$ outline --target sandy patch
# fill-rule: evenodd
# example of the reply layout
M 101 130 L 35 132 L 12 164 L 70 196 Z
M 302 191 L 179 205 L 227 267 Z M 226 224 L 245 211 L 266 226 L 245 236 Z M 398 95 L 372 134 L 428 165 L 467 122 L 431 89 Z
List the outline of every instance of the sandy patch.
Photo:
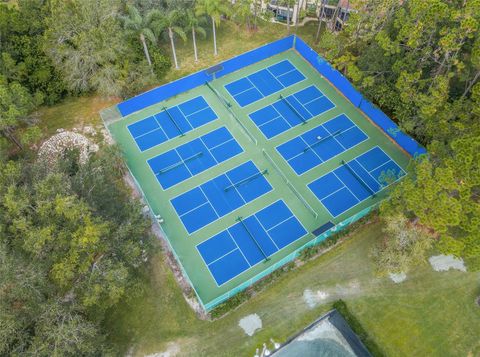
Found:
M 256 314 L 251 314 L 241 319 L 238 324 L 244 331 L 248 336 L 253 336 L 256 330 L 261 329 L 262 327 L 262 321 L 258 315 Z
M 459 270 L 465 272 L 467 271 L 462 258 L 456 258 L 452 255 L 436 255 L 438 256 L 433 256 L 429 258 L 430 264 L 435 271 L 447 271 L 451 269 Z
M 345 284 L 337 284 L 336 286 L 318 290 L 314 291 L 310 289 L 305 289 L 303 295 L 303 299 L 306 304 L 309 308 L 313 308 L 320 304 L 355 295 L 358 295 L 362 290 L 360 283 L 356 280 L 353 280 Z
M 326 300 L 329 296 L 328 292 L 317 290 L 319 291 L 313 291 L 309 289 L 305 289 L 304 293 L 303 294 L 303 298 L 305 302 L 309 308 L 314 308 L 320 302 Z
M 389 276 L 392 281 L 397 284 L 402 282 L 405 281 L 407 277 L 406 273 L 402 272 L 400 273 L 389 273 Z
M 168 343 L 167 348 L 166 350 L 162 352 L 158 352 L 153 354 L 145 355 L 145 357 L 173 357 L 179 354 L 180 350 L 180 349 L 179 345 L 173 342 L 169 342 L 171 343 Z

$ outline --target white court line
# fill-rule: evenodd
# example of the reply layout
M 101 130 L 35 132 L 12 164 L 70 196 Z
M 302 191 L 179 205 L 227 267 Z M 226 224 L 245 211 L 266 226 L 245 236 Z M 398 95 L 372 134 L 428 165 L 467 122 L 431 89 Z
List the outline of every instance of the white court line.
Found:
M 278 116 L 274 118 L 269 120 L 268 121 L 263 123 L 259 125 L 256 124 L 258 128 L 260 128 L 265 125 L 272 122 L 272 121 L 276 120 L 280 118 L 283 119 L 283 117 L 282 116 Z
M 205 143 L 204 144 L 207 148 L 210 151 L 216 149 L 216 148 L 225 144 L 231 141 L 234 141 L 235 139 L 233 137 L 225 141 L 210 148 L 209 149 Z M 203 143 L 203 138 L 202 141 Z
M 265 231 L 270 232 L 268 231 L 272 230 L 278 226 L 289 220 L 293 217 L 294 217 L 293 214 L 291 215 L 287 218 L 276 224 L 267 230 Z M 263 228 L 263 225 L 262 226 Z
M 265 96 L 257 86 L 256 88 L 256 85 L 251 81 L 249 77 L 246 77 L 247 79 L 250 83 L 254 89 L 255 89 L 261 94 L 262 98 L 265 98 Z M 254 103 L 252 102 L 248 104 Z M 259 70 L 258 72 L 260 72 Z
M 279 248 L 268 232 L 268 231 L 264 226 L 261 221 L 260 221 L 256 215 L 259 212 L 256 212 L 256 213 L 252 215 L 262 228 L 267 235 L 268 237 L 274 245 L 276 248 L 278 252 Z M 274 254 L 273 252 L 272 254 Z
M 185 215 L 190 213 L 198 208 L 199 208 L 205 205 L 210 203 L 210 202 L 207 198 L 207 201 L 195 207 L 184 213 L 180 215 L 179 216 L 179 217 L 183 217 Z
M 219 285 L 217 283 L 215 278 L 209 268 L 208 270 L 210 274 L 214 280 L 217 287 L 221 286 L 232 280 L 236 278 L 247 271 L 263 262 L 260 261 L 251 266 L 240 248 L 238 248 L 242 254 L 247 263 L 250 267 L 240 272 L 236 275 Z M 271 256 L 281 251 L 283 251 L 289 246 L 299 240 L 303 238 L 309 234 L 309 232 L 298 218 L 294 215 L 291 217 L 295 217 L 300 225 L 306 233 L 296 239 L 280 249 L 276 252 L 271 255 Z M 280 201 L 283 202 L 290 212 L 292 212 L 290 208 L 283 200 L 284 199 L 280 199 L 265 207 L 264 208 L 268 207 Z M 230 235 L 230 236 L 234 241 L 236 243 L 231 234 L 229 229 L 238 223 L 235 223 L 226 229 Z M 256 213 L 249 216 L 244 219 L 246 219 L 254 215 L 260 211 L 257 211 Z M 209 265 L 205 264 L 207 267 Z
M 134 137 L 131 133 L 129 129 L 129 131 L 131 136 L 135 139 L 142 137 L 148 134 L 158 130 L 162 128 L 161 127 L 155 117 L 156 116 L 152 116 L 154 119 L 157 125 L 157 128 L 150 130 L 147 132 L 146 132 Z
M 237 245 L 237 248 L 234 248 L 230 251 L 226 253 L 220 257 L 214 260 L 208 264 L 207 264 L 204 259 L 204 261 L 205 265 L 209 266 L 214 263 L 223 258 L 227 255 L 237 250 L 239 250 Z M 236 244 L 235 240 L 234 243 Z M 201 256 L 201 253 L 200 254 Z
M 319 200 L 324 200 L 332 195 L 345 188 L 345 186 L 344 186 L 340 188 L 331 193 L 324 197 Z
M 342 183 L 350 192 L 357 200 L 359 202 L 361 201 L 350 189 L 340 177 L 338 177 L 338 175 L 333 171 L 332 171 L 333 173 Z
M 198 186 L 206 198 L 208 203 L 209 203 L 212 208 L 217 216 L 217 220 L 221 217 L 223 217 L 218 214 L 218 213 L 211 201 L 210 201 L 208 197 L 205 193 L 202 187 L 201 186 L 201 185 Z
M 286 88 L 278 79 L 278 77 L 273 74 L 269 69 L 269 67 L 265 68 L 268 73 L 270 73 L 270 74 L 275 80 L 275 81 L 279 83 L 282 88 L 282 89 Z M 278 92 L 277 90 L 276 92 Z
M 239 191 L 235 185 L 227 174 L 226 172 L 225 175 L 229 181 L 231 185 L 235 190 L 244 203 L 244 205 L 247 204 L 247 203 L 243 196 Z
M 246 89 L 241 91 L 242 92 L 239 92 L 235 94 L 231 94 L 227 88 L 227 90 L 232 97 L 235 97 L 252 89 L 253 88 L 255 87 L 250 87 Z M 247 79 L 249 78 L 245 77 L 243 77 Z
M 237 224 L 234 224 L 226 229 L 227 232 L 237 247 L 237 248 L 240 252 L 249 266 L 249 267 L 253 267 L 252 266 L 246 257 L 243 252 L 240 248 L 229 230 L 232 227 Z M 235 277 L 239 275 L 240 273 L 236 275 L 235 276 Z M 232 278 L 228 280 L 230 280 L 234 278 L 233 276 Z

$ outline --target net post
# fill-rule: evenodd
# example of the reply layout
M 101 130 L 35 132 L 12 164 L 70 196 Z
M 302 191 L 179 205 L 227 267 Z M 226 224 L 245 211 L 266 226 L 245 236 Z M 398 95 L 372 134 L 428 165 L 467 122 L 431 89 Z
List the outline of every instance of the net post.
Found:
M 302 122 L 302 125 L 306 124 L 307 122 L 303 116 L 285 99 L 281 93 L 280 95 L 280 99 L 284 101 L 291 110 L 299 117 Z
M 242 218 L 242 217 L 238 216 L 236 220 L 241 223 L 243 227 L 252 240 L 256 245 L 259 250 L 262 254 L 264 256 L 265 262 L 270 260 L 270 259 L 263 249 L 262 249 L 260 245 L 248 228 Z
M 289 181 L 285 174 L 284 174 L 278 166 L 264 149 L 261 150 L 263 154 L 269 162 L 279 174 L 285 182 L 287 186 L 302 203 L 309 212 L 316 218 L 318 218 L 318 214 L 310 205 L 302 195 L 295 188 Z
M 251 181 L 259 176 L 268 174 L 268 170 L 266 169 L 262 171 L 254 174 L 244 179 L 243 179 L 236 183 L 230 185 L 225 188 L 224 189 L 225 192 L 233 188 L 238 187 L 241 185 Z
M 376 197 L 376 192 L 371 189 L 356 172 L 343 160 L 341 160 L 341 164 L 347 168 L 352 175 L 356 178 L 358 182 L 360 182 L 362 186 L 367 189 L 370 193 L 372 198 Z
M 165 168 L 159 170 L 158 173 L 161 174 L 165 173 L 174 169 L 186 163 L 187 162 L 197 158 L 203 155 L 203 152 L 199 152 L 195 154 L 174 164 L 170 165 Z
M 180 132 L 181 136 L 185 136 L 185 133 L 181 129 L 177 123 L 168 111 L 166 107 L 163 107 L 163 111 L 167 114 L 169 118 L 173 123 L 179 132 Z
M 258 141 L 257 140 L 245 126 L 236 115 L 232 109 L 231 107 L 232 107 L 231 103 L 227 101 L 224 97 L 222 97 L 218 91 L 213 88 L 209 82 L 205 82 L 205 84 L 217 97 L 220 101 L 226 108 L 229 112 L 230 114 L 237 122 L 241 127 L 251 141 L 256 145 L 258 145 Z

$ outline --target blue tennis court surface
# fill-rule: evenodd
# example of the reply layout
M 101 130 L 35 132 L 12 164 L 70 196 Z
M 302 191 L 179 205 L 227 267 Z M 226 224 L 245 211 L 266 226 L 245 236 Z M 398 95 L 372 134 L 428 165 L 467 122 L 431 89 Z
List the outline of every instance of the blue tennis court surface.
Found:
M 268 139 L 280 134 L 295 126 L 299 125 L 312 118 L 325 112 L 330 109 L 336 107 L 317 87 L 312 85 L 289 96 L 279 100 L 274 103 L 254 112 L 248 115 L 251 119 Z
M 201 95 L 195 98 L 173 107 L 167 108 L 152 116 L 129 125 L 128 129 L 136 142 L 140 150 L 144 151 L 168 140 L 179 136 L 216 119 L 217 115 L 210 107 Z
M 245 77 L 225 85 L 225 87 L 229 93 L 241 107 L 245 106 L 274 93 L 305 79 L 304 75 L 288 60 L 284 60 Z
M 248 217 L 198 245 L 197 248 L 217 284 L 221 285 L 235 277 L 268 257 L 304 236 L 307 232 L 300 222 L 293 214 L 283 200 L 279 200 Z
M 368 139 L 367 135 L 348 118 L 344 113 L 319 126 L 296 137 L 276 147 L 276 149 L 298 175 L 302 174 L 330 159 L 351 148 Z
M 252 161 L 247 162 L 205 183 L 172 199 L 171 202 L 186 229 L 190 234 L 207 225 L 225 215 L 272 190 L 272 187 Z
M 346 211 L 380 191 L 385 187 L 402 177 L 405 173 L 386 153 L 377 146 L 307 185 L 310 189 L 330 213 L 335 217 Z
M 149 165 L 164 190 L 186 180 L 243 152 L 242 148 L 230 133 L 227 128 L 221 127 L 196 139 L 148 160 Z

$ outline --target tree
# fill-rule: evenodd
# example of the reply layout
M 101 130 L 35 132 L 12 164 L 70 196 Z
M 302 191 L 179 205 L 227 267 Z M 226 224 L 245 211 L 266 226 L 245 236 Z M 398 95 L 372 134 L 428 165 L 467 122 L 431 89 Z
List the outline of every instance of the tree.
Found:
M 22 0 L 17 2 L 17 6 L 0 6 L 0 31 L 1 35 L 0 58 L 0 75 L 4 76 L 7 82 L 16 82 L 24 87 L 35 97 L 48 104 L 52 104 L 58 101 L 66 95 L 66 86 L 59 72 L 55 70 L 52 62 L 44 50 L 43 36 L 46 28 L 46 19 L 50 12 L 46 1 L 34 0 Z
M 120 0 L 77 0 L 69 1 L 51 0 L 51 14 L 46 20 L 48 29 L 45 33 L 45 49 L 55 66 L 62 74 L 70 90 L 74 93 L 83 93 L 91 91 L 96 91 L 104 95 L 121 95 L 139 82 L 147 82 L 153 79 L 148 64 L 139 58 L 136 49 L 126 39 L 120 23 Z
M 184 18 L 184 10 L 172 6 L 163 11 L 157 10 L 152 10 L 150 14 L 152 21 L 152 26 L 158 37 L 162 33 L 166 32 L 169 39 L 175 66 L 176 69 L 179 69 L 179 67 L 176 54 L 174 36 L 177 35 L 181 37 L 184 41 L 188 40 L 186 34 L 181 25 L 181 22 Z
M 19 149 L 24 150 L 21 141 L 15 136 L 15 130 L 22 124 L 27 124 L 28 115 L 39 103 L 32 97 L 26 88 L 15 82 L 9 84 L 0 82 L 0 134 L 15 144 Z
M 248 28 L 249 31 L 252 26 L 251 20 L 252 14 L 252 0 L 238 0 L 240 1 L 236 1 L 233 7 L 232 16 L 234 19 L 238 19 L 240 23 L 245 23 L 247 30 Z
M 296 4 L 296 0 L 285 0 L 284 2 L 287 8 L 287 29 L 289 35 L 290 33 L 290 8 Z M 298 13 L 297 16 L 298 18 Z
M 58 356 L 103 355 L 108 352 L 101 325 L 106 310 L 115 306 L 123 298 L 138 291 L 141 274 L 150 253 L 152 246 L 148 231 L 151 224 L 142 215 L 140 205 L 130 199 L 128 190 L 123 183 L 124 168 L 119 154 L 114 148 L 105 148 L 93 156 L 84 164 L 78 163 L 78 151 L 68 151 L 58 165 L 49 166 L 25 161 L 0 161 L 0 312 L 0 355 L 53 355 Z
M 204 17 L 202 16 L 196 16 L 194 9 L 188 7 L 187 12 L 187 16 L 188 28 L 190 28 L 192 33 L 192 39 L 194 50 L 194 56 L 195 62 L 198 62 L 198 53 L 196 41 L 196 36 L 199 32 L 202 37 L 206 38 L 206 30 L 201 26 L 204 21 Z
M 385 224 L 384 233 L 385 235 L 383 240 L 377 244 L 372 253 L 373 257 L 376 262 L 378 271 L 383 274 L 388 273 L 406 273 L 416 266 L 426 262 L 426 253 L 431 247 L 433 243 L 433 238 L 428 233 L 425 228 L 420 227 L 409 220 L 401 214 L 395 214 L 394 216 L 384 217 Z
M 220 26 L 221 16 L 226 15 L 230 13 L 230 9 L 225 0 L 198 0 L 196 4 L 196 12 L 197 16 L 206 15 L 210 17 L 212 22 L 213 39 L 214 47 L 214 53 L 215 57 L 218 53 L 217 51 L 216 32 L 216 27 Z
M 148 15 L 144 17 L 142 17 L 137 8 L 132 5 L 128 4 L 127 7 L 127 16 L 122 16 L 121 18 L 123 22 L 124 27 L 127 31 L 131 32 L 138 37 L 143 47 L 146 58 L 149 66 L 152 66 L 152 64 L 146 41 L 147 38 L 151 43 L 155 44 L 157 40 L 155 35 L 150 26 L 151 22 Z
M 419 223 L 431 229 L 440 236 L 438 247 L 442 252 L 465 258 L 471 269 L 480 270 L 480 240 L 478 236 L 480 229 L 480 206 L 478 202 L 480 182 L 480 129 L 477 125 L 473 133 L 465 137 L 454 139 L 451 143 L 444 146 L 438 143 L 431 147 L 431 158 L 425 158 L 419 159 L 414 167 L 413 174 L 406 177 L 392 192 L 391 199 L 385 206 L 385 210 L 389 212 L 401 210 L 408 216 L 418 218 Z

